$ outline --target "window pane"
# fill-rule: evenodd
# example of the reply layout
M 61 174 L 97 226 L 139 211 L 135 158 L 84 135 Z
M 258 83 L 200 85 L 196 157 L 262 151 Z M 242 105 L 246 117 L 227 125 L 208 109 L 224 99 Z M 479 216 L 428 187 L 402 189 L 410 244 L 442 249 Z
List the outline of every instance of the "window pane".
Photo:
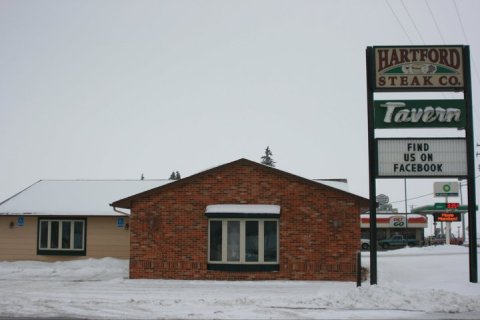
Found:
M 210 261 L 221 261 L 222 259 L 222 221 L 210 221 Z
M 71 229 L 70 231 L 71 226 L 71 222 L 69 221 L 63 221 L 62 224 L 62 249 L 69 249 L 70 247 Z
M 277 221 L 265 221 L 264 224 L 264 262 L 273 262 L 277 261 Z
M 51 221 L 51 231 L 50 244 L 50 248 L 54 249 L 58 248 L 59 229 L 59 222 L 57 221 Z
M 41 221 L 40 224 L 40 248 L 48 248 L 48 221 Z
M 227 260 L 230 261 L 240 261 L 240 222 L 238 221 L 228 221 L 227 236 Z
M 245 226 L 245 261 L 258 261 L 258 221 L 246 221 Z
M 75 221 L 74 224 L 74 249 L 83 249 L 83 233 L 84 233 L 83 229 L 84 224 L 83 221 Z

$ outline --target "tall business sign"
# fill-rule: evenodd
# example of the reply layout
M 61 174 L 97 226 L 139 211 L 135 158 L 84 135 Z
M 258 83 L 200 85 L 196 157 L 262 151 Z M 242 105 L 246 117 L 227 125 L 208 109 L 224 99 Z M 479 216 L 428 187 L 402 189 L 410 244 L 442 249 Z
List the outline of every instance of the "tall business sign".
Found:
M 476 221 L 474 142 L 469 47 L 461 45 L 453 46 L 383 46 L 367 47 L 367 79 L 369 147 L 370 197 L 370 219 L 371 223 L 370 246 L 371 283 L 375 285 L 377 280 L 376 249 L 376 179 L 387 178 L 451 178 L 468 179 L 468 206 L 470 254 L 470 282 L 477 282 Z M 413 137 L 391 138 L 386 137 L 376 138 L 375 133 L 377 129 L 401 129 L 404 128 L 422 128 L 429 129 L 456 128 L 465 132 L 465 138 L 448 137 L 417 138 Z M 374 99 L 374 92 L 420 92 L 463 91 L 463 99 L 429 100 L 412 100 L 395 98 L 378 100 Z

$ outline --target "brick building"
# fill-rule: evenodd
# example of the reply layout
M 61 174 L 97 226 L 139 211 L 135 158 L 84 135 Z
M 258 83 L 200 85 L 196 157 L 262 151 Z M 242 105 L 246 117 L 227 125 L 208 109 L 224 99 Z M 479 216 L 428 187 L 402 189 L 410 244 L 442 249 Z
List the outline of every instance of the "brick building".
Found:
M 368 200 L 342 190 L 244 159 L 240 159 L 199 173 L 154 189 L 116 201 L 110 206 L 131 210 L 130 223 L 130 278 L 177 279 L 252 280 L 286 279 L 299 280 L 328 280 L 355 281 L 356 254 L 360 244 L 360 208 L 368 208 Z

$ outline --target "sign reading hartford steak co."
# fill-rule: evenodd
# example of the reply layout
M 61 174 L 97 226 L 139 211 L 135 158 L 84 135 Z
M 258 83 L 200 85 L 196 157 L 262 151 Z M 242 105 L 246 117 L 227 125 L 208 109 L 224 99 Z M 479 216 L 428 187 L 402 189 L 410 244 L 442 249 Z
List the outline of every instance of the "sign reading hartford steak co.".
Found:
M 377 143 L 378 157 L 378 177 L 455 177 L 467 175 L 466 146 L 465 138 L 384 138 L 376 139 Z
M 374 47 L 375 71 L 375 88 L 381 90 L 418 90 L 435 89 L 452 90 L 464 88 L 463 71 L 462 47 L 449 46 L 419 47 Z

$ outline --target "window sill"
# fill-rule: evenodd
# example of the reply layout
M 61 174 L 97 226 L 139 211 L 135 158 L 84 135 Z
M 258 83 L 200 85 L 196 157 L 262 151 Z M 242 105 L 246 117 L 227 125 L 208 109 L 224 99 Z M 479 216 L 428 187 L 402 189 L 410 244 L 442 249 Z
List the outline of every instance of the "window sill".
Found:
M 86 256 L 86 251 L 84 250 L 78 251 L 54 250 L 37 250 L 37 255 L 59 256 Z
M 207 270 L 218 271 L 241 272 L 264 272 L 279 271 L 279 264 L 225 264 L 217 263 L 219 264 L 212 263 L 207 264 Z

